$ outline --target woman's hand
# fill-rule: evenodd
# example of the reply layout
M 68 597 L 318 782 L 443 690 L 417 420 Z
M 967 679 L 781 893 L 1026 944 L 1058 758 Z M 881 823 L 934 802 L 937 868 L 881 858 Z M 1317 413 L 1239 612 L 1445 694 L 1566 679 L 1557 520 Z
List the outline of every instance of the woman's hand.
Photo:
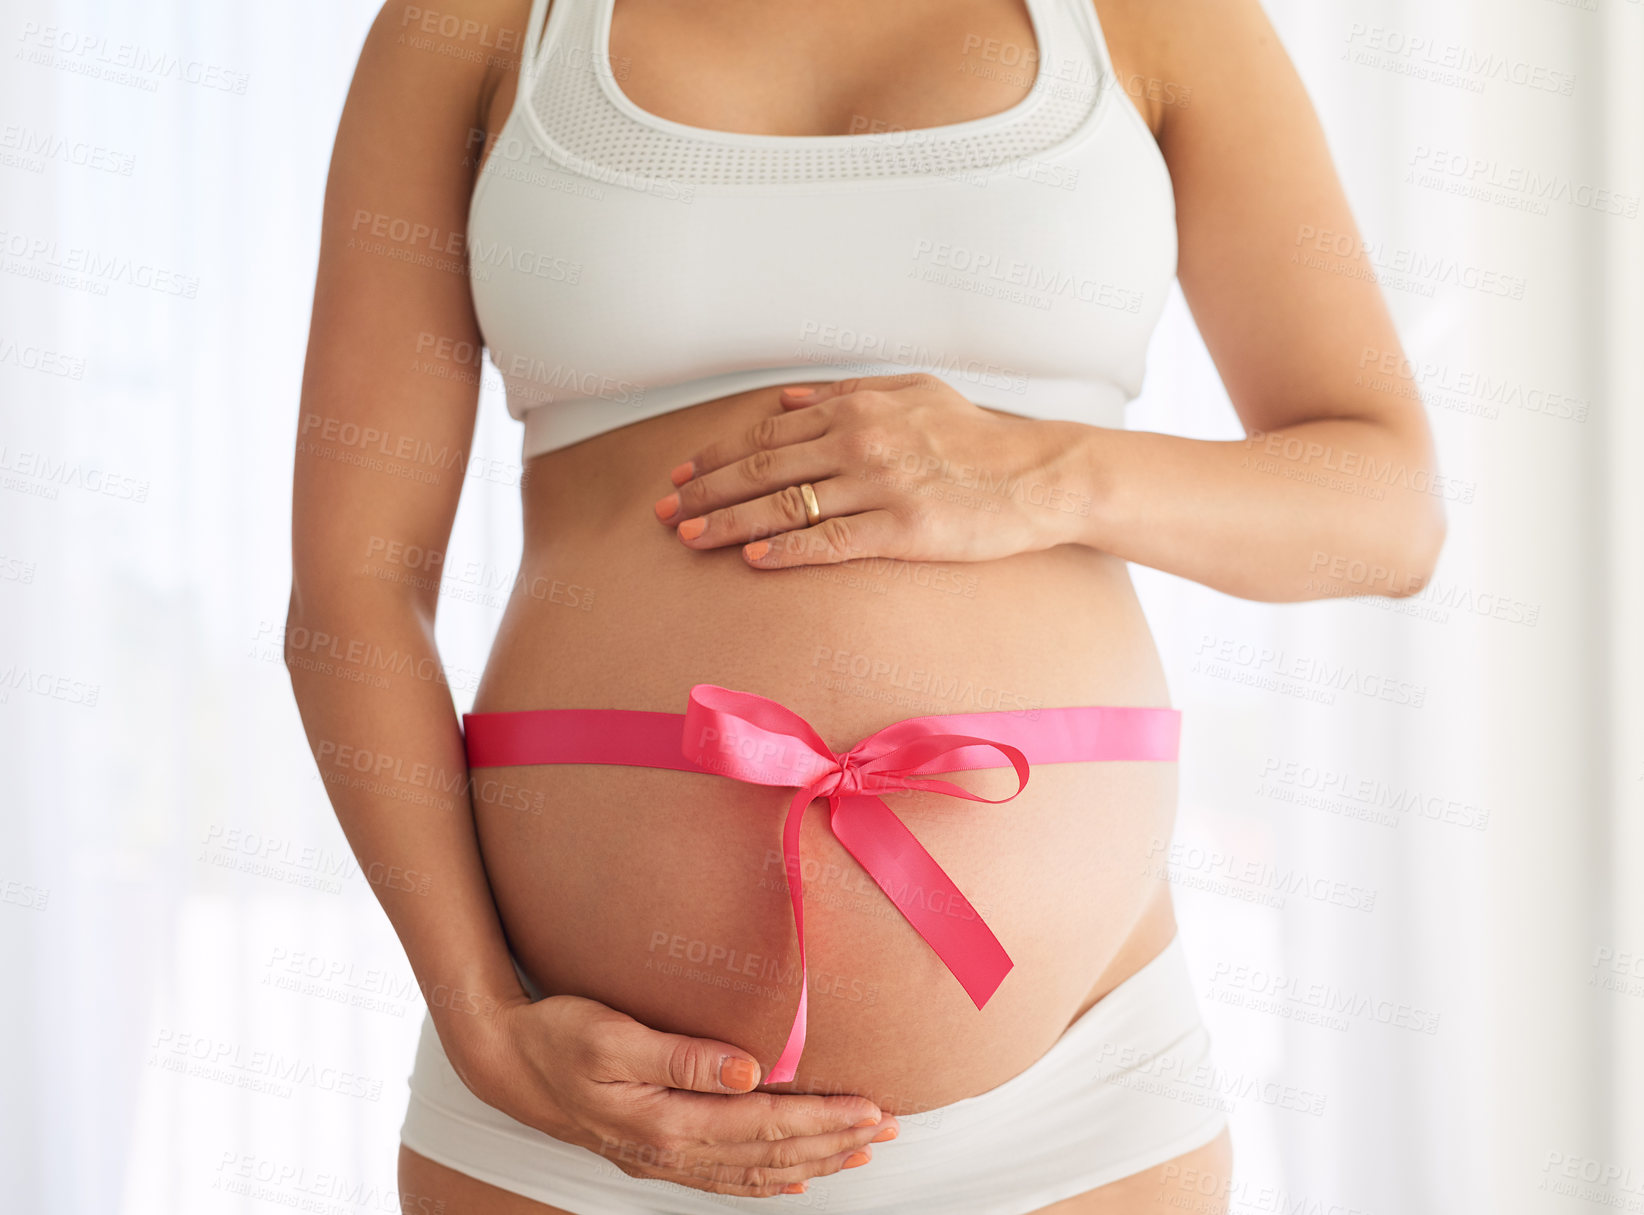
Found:
M 672 472 L 677 491 L 656 503 L 657 514 L 690 548 L 709 549 L 742 543 L 745 560 L 757 569 L 824 564 L 871 556 L 913 561 L 980 561 L 1046 548 L 1075 538 L 1069 518 L 1091 514 L 1091 498 L 1057 464 L 1069 446 L 1068 424 L 1001 416 L 976 406 L 934 375 L 910 374 L 844 380 L 818 387 L 783 389 L 783 413 L 762 418 L 741 434 L 702 448 Z M 800 484 L 811 482 L 821 519 L 809 526 Z
M 601 1154 L 629 1176 L 664 1179 L 709 1192 L 757 1197 L 802 1192 L 804 1180 L 868 1162 L 870 1142 L 894 1137 L 896 1120 L 863 1097 L 750 1092 L 760 1082 L 759 1064 L 744 1050 L 722 1042 L 656 1031 L 595 1000 L 560 994 L 535 1002 L 526 999 L 505 1003 L 477 1022 L 448 1055 L 464 1083 L 485 1103 L 553 1137 Z

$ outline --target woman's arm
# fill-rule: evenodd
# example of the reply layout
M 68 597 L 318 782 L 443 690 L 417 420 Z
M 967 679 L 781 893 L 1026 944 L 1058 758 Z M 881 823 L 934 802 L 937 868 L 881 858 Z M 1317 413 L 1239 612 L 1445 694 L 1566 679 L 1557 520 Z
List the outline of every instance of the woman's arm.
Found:
M 399 28 L 400 6 L 385 6 L 365 42 L 339 125 L 326 191 L 316 288 L 300 407 L 293 499 L 293 580 L 286 636 L 286 660 L 308 738 L 342 828 L 405 950 L 444 1042 L 461 1042 L 468 1023 L 508 1000 L 523 999 L 479 856 L 469 796 L 463 741 L 433 639 L 441 568 L 427 557 L 446 548 L 465 473 L 479 393 L 473 365 L 450 364 L 444 377 L 418 370 L 437 361 L 426 352 L 448 341 L 480 349 L 462 246 L 471 182 L 469 131 L 484 127 L 478 109 L 486 70 L 465 56 L 434 53 L 441 35 Z
M 1432 439 L 1413 379 L 1307 92 L 1257 0 L 1170 0 L 1152 5 L 1136 29 L 1151 29 L 1152 74 L 1191 87 L 1190 105 L 1162 107 L 1159 141 L 1175 187 L 1181 288 L 1248 437 L 1230 442 L 1207 442 L 1151 433 L 1065 427 L 1063 453 L 1048 473 L 1086 488 L 1094 507 L 1066 537 L 1245 598 L 1283 602 L 1342 594 L 1409 595 L 1426 585 L 1446 533 L 1444 499 L 1471 493 L 1437 473 Z
M 1179 241 L 1178 279 L 1248 437 L 1223 443 L 1014 417 L 978 408 L 937 377 L 918 374 L 845 380 L 783 395 L 783 411 L 687 456 L 656 511 L 690 548 L 711 549 L 737 542 L 751 567 L 768 569 L 869 558 L 976 561 L 1077 542 L 1253 600 L 1292 601 L 1343 595 L 1409 596 L 1427 583 L 1445 536 L 1444 498 L 1468 499 L 1470 490 L 1440 476 L 1420 399 L 1307 93 L 1256 0 L 1105 0 L 1102 14 L 1133 37 L 1145 76 L 1169 82 L 1189 104 L 1161 107 L 1159 143 L 1172 176 Z M 825 519 L 809 526 L 797 485 L 821 481 Z
M 496 85 L 473 31 L 519 31 L 526 17 L 525 0 L 453 0 L 434 21 L 409 24 L 418 7 L 386 4 L 369 34 L 341 119 L 326 192 L 319 268 L 302 394 L 293 504 L 293 579 L 285 655 L 306 733 L 343 831 L 405 950 L 446 1053 L 464 1083 L 489 1105 L 563 1141 L 605 1154 L 621 1171 L 718 1193 L 755 1197 L 800 1191 L 808 1178 L 838 1172 L 871 1142 L 895 1134 L 896 1120 L 862 1097 L 750 1092 L 761 1080 L 757 1059 L 732 1043 L 660 1032 L 596 1001 L 566 994 L 531 1002 L 514 969 L 478 849 L 463 740 L 434 642 L 442 559 L 464 481 L 478 398 L 477 362 L 443 359 L 443 351 L 481 349 L 466 270 L 464 238 L 472 182 L 472 133 L 487 128 L 480 110 Z

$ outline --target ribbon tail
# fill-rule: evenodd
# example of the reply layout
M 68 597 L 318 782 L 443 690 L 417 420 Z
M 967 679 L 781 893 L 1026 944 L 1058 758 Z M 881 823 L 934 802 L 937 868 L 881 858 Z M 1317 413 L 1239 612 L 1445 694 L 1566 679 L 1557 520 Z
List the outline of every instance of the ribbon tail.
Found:
M 886 804 L 873 794 L 850 794 L 832 799 L 834 833 L 950 970 L 979 1010 L 983 1007 L 1014 964 L 1003 947 L 954 882 Z
M 784 826 L 783 839 L 785 874 L 794 916 L 801 970 L 801 989 L 795 1018 L 782 1051 L 764 1083 L 783 1083 L 792 1081 L 805 1043 L 808 1005 L 808 974 L 805 955 L 803 920 L 803 886 L 800 844 L 800 830 L 804 811 L 814 798 L 814 792 L 809 788 L 799 790 L 791 804 Z

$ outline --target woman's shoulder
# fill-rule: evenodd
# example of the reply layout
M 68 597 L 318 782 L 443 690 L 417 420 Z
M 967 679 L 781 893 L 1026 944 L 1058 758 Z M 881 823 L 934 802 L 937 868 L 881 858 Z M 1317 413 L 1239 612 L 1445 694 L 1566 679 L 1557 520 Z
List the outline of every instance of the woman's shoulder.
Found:
M 433 90 L 441 103 L 466 102 L 481 116 L 499 91 L 510 90 L 518 74 L 534 6 L 531 0 L 437 0 L 431 4 L 414 4 L 399 0 L 385 0 L 370 27 L 356 72 L 356 82 L 379 83 L 390 89 Z
M 1260 0 L 1075 0 L 1095 6 L 1115 72 L 1157 139 L 1171 117 L 1186 111 L 1195 95 L 1235 83 L 1243 68 L 1265 69 L 1267 52 L 1278 41 Z

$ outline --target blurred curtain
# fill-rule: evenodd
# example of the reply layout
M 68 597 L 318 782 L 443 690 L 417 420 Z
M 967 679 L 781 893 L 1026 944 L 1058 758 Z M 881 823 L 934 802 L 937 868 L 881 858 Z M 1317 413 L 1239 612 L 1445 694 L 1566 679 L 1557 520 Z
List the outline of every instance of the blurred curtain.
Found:
M 1639 608 L 1644 544 L 1641 240 L 1644 8 L 1637 0 L 1516 0 L 1500 5 L 1270 0 L 1269 12 L 1312 92 L 1414 366 L 1384 375 L 1388 391 L 1420 391 L 1438 430 L 1451 531 L 1437 579 L 1421 596 L 1276 606 L 1241 602 L 1147 569 L 1135 571 L 1186 721 L 1181 827 L 1158 857 L 1169 866 L 1237 1140 L 1234 1212 L 1533 1212 L 1644 1206 L 1644 923 Z M 421 1003 L 411 975 L 335 824 L 305 745 L 280 653 L 289 573 L 290 467 L 324 177 L 338 113 L 374 4 L 0 3 L 0 755 L 0 976 L 0 1184 L 15 1209 L 48 1214 L 259 1211 L 271 1204 L 341 1212 L 396 1211 L 393 1156 Z M 518 556 L 517 433 L 490 379 L 448 567 L 487 570 L 443 597 L 438 638 L 459 711 L 468 706 Z M 1238 437 L 1238 426 L 1179 297 L 1157 336 L 1135 425 L 1206 437 Z M 1330 273 L 1329 235 L 1297 251 Z

